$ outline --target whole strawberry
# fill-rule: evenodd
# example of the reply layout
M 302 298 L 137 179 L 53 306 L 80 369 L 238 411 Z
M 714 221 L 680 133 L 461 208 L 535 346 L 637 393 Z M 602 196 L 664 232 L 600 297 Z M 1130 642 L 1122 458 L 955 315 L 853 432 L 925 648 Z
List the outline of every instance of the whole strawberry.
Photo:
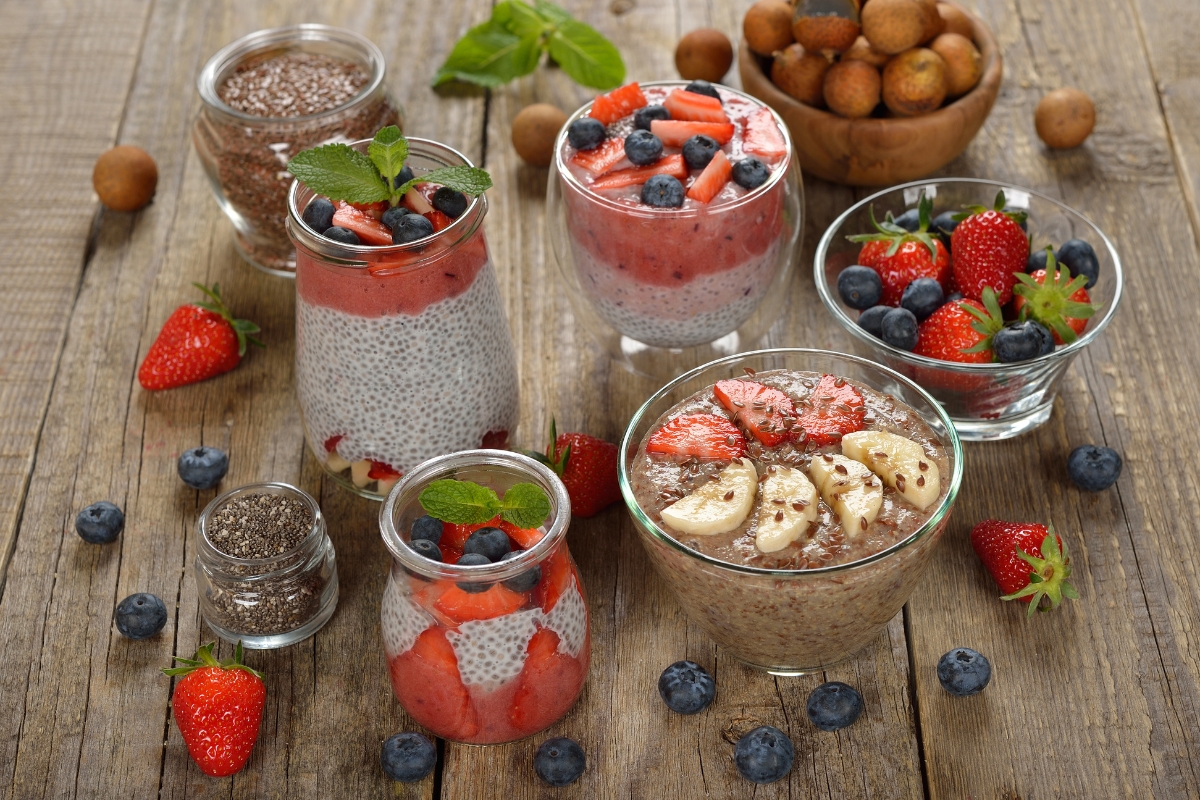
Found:
M 871 221 L 877 232 L 847 237 L 852 241 L 863 244 L 858 257 L 858 264 L 874 269 L 880 276 L 883 287 L 880 305 L 899 306 L 905 288 L 914 280 L 924 277 L 936 279 L 946 290 L 950 277 L 950 256 L 940 238 L 929 232 L 932 201 L 922 194 L 918 207 L 918 229 L 911 233 L 895 222 L 890 212 L 882 223 L 876 221 L 871 208 Z
M 993 210 L 978 206 L 969 207 L 966 213 L 955 216 L 961 219 L 951 236 L 954 281 L 959 291 L 969 298 L 981 300 L 985 287 L 990 287 L 995 291 L 1001 306 L 1009 301 L 1018 273 L 1023 273 L 1029 254 L 1029 240 L 1019 224 L 1025 220 L 1024 212 L 1004 212 L 1005 197 L 1002 190 L 997 196 Z
M 263 346 L 253 335 L 261 329 L 251 321 L 235 319 L 222 301 L 217 284 L 210 289 L 200 284 L 192 284 L 208 296 L 209 300 L 181 306 L 167 319 L 138 370 L 138 380 L 145 390 L 158 390 L 172 388 L 204 380 L 231 370 L 239 364 L 249 342 Z
M 258 738 L 266 691 L 260 673 L 242 663 L 243 649 L 239 640 L 233 658 L 218 662 L 212 654 L 213 643 L 202 645 L 192 659 L 174 658 L 185 666 L 162 670 L 167 676 L 182 676 L 175 687 L 172 704 L 176 721 L 192 759 L 205 774 L 214 777 L 225 777 L 240 771 L 246 763 Z
M 572 515 L 583 518 L 592 516 L 621 499 L 617 478 L 618 448 L 613 444 L 582 433 L 569 433 L 557 434 L 553 419 L 550 432 L 552 444 L 547 447 L 545 454 L 529 453 L 534 457 L 550 466 L 561 478 L 571 499 Z
M 1086 289 L 1087 277 L 1082 275 L 1072 278 L 1066 269 L 1059 270 L 1051 249 L 1047 248 L 1046 269 L 1039 269 L 1028 275 L 1022 273 L 1017 275 L 1019 283 L 1014 288 L 1015 297 L 1013 303 L 1020 319 L 1032 319 L 1046 326 L 1051 332 L 1057 345 L 1073 343 L 1087 325 L 1087 319 L 1094 315 L 1096 307 L 1090 303 L 1090 298 Z M 1054 276 L 1047 281 L 1047 274 Z
M 984 304 L 970 299 L 944 304 L 919 325 L 917 344 L 912 353 L 940 360 L 964 363 L 987 363 L 992 361 L 991 338 L 1005 324 L 994 293 L 985 292 Z
M 977 524 L 971 531 L 970 538 L 974 549 L 1004 594 L 1001 599 L 1006 600 L 1018 599 L 1030 604 L 1028 614 L 1032 615 L 1034 608 L 1038 608 L 1043 597 L 1049 600 L 1051 608 L 1057 608 L 1063 596 L 1078 600 L 1079 594 L 1067 580 L 1071 573 L 1071 561 L 1059 537 L 1048 527 L 1039 523 L 1017 523 L 991 519 Z

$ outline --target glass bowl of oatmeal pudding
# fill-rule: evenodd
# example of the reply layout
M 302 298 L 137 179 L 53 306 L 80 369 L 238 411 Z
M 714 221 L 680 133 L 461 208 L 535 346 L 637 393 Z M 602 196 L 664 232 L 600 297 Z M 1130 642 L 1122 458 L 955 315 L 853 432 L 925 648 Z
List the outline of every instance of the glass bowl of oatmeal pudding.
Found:
M 885 366 L 854 356 L 809 349 L 772 349 L 726 357 L 686 373 L 657 391 L 632 417 L 622 441 L 619 477 L 622 494 L 652 562 L 688 615 L 733 656 L 751 666 L 779 675 L 799 675 L 849 659 L 874 641 L 911 595 L 945 529 L 962 481 L 962 448 L 953 424 L 935 400 L 915 383 Z

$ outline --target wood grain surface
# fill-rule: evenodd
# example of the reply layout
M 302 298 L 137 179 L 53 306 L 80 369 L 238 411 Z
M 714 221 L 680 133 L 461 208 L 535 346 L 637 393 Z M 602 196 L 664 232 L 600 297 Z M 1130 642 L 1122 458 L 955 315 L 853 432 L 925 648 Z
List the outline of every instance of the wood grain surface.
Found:
M 1200 494 L 1189 460 L 1200 447 L 1200 353 L 1178 341 L 1199 302 L 1200 72 L 1186 32 L 1200 24 L 1200 10 L 1189 0 L 978 0 L 968 3 L 996 35 L 1006 70 L 992 116 L 966 152 L 940 173 L 1004 179 L 1048 193 L 1087 214 L 1115 241 L 1125 263 L 1127 296 L 1112 326 L 1071 366 L 1050 423 L 1012 442 L 968 445 L 966 481 L 947 536 L 921 589 L 873 646 L 846 666 L 802 678 L 775 678 L 740 667 L 689 622 L 654 575 L 623 509 L 574 523 L 569 542 L 584 576 L 593 620 L 592 669 L 580 703 L 545 735 L 569 735 L 585 745 L 590 767 L 577 785 L 552 791 L 533 776 L 531 755 L 544 736 L 496 748 L 439 745 L 439 768 L 416 786 L 392 784 L 378 767 L 379 744 L 389 734 L 414 727 L 390 694 L 380 643 L 378 613 L 388 560 L 377 530 L 377 506 L 333 486 L 304 448 L 293 390 L 293 286 L 240 263 L 190 141 L 198 70 L 221 45 L 258 28 L 304 21 L 338 24 L 365 33 L 383 49 L 410 133 L 447 142 L 489 168 L 495 181 L 486 227 L 518 353 L 522 396 L 518 446 L 541 446 L 550 421 L 616 441 L 633 410 L 658 386 L 614 368 L 572 315 L 544 240 L 546 170 L 520 163 L 509 143 L 509 122 L 528 102 L 552 102 L 569 112 L 592 96 L 551 67 L 497 90 L 428 90 L 428 78 L 458 36 L 489 13 L 485 2 L 274 0 L 6 4 L 0 39 L 0 185 L 15 202 L 0 223 L 7 245 L 0 266 L 8 312 L 0 324 L 0 798 L 143 797 L 737 798 L 746 797 L 1044 798 L 1200 796 L 1200 657 L 1192 646 L 1200 610 L 1199 551 L 1192 514 Z M 191 764 L 169 710 L 171 683 L 158 669 L 213 636 L 200 621 L 193 570 L 195 519 L 215 493 L 187 490 L 174 475 L 178 453 L 203 442 L 231 452 L 225 488 L 265 479 L 294 482 L 319 498 L 338 553 L 339 611 L 317 636 L 284 650 L 249 655 L 270 676 L 262 735 L 247 769 L 228 780 L 207 779 Z M 219 282 L 238 315 L 259 321 L 269 346 L 220 379 L 156 395 L 138 388 L 135 370 L 169 311 L 194 298 L 191 281 Z M 1022 609 L 1003 604 L 966 541 L 971 524 L 987 517 L 1052 521 L 1073 553 L 1081 601 L 1026 622 Z M 572 0 L 562 3 L 620 45 L 632 80 L 674 77 L 672 49 L 681 33 L 709 25 L 736 35 L 749 0 Z M 813 247 L 826 226 L 862 192 L 807 180 L 804 254 L 771 344 L 847 349 L 851 342 L 826 318 L 809 275 Z M 114 143 L 140 144 L 155 156 L 161 177 L 154 204 L 132 215 L 100 211 L 88 183 L 94 157 Z M 1097 100 L 1097 132 L 1075 151 L 1048 151 L 1034 136 L 1031 113 L 1042 93 L 1064 85 L 1080 86 Z M 724 733 L 754 721 L 782 727 L 796 744 L 796 768 L 779 784 L 756 787 L 738 777 Z M 716 703 L 695 718 L 667 712 L 654 689 L 661 668 L 685 656 L 710 668 L 719 683 Z M 862 720 L 839 733 L 820 733 L 804 717 L 806 694 L 825 679 L 858 686 L 867 704 Z M 1114 490 L 1086 496 L 1065 481 L 1066 454 L 1085 442 L 1104 442 L 1124 453 L 1125 471 Z M 964 700 L 947 696 L 933 674 L 938 656 L 959 644 L 988 654 L 997 673 L 986 693 Z M 139 643 L 122 638 L 111 625 L 114 604 L 136 590 L 155 592 L 173 611 L 162 635 Z M 122 504 L 129 522 L 117 545 L 87 546 L 73 533 L 74 514 L 98 498 Z

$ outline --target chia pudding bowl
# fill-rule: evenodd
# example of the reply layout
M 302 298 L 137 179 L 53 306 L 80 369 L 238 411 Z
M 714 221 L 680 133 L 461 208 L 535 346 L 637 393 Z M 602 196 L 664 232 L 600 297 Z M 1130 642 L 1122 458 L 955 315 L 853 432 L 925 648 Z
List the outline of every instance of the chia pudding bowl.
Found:
M 899 373 L 863 358 L 826 351 L 796 348 L 764 350 L 727 357 L 694 369 L 661 388 L 633 415 L 622 440 L 619 478 L 622 494 L 652 563 L 686 613 L 735 658 L 776 675 L 802 675 L 852 658 L 875 640 L 908 599 L 921 578 L 945 529 L 962 481 L 962 446 L 950 418 L 929 394 Z M 858 422 L 846 432 L 825 422 L 844 419 L 845 412 Z M 669 449 L 682 442 L 693 454 L 702 440 L 703 455 L 686 455 Z M 750 402 L 754 392 L 767 399 L 765 411 L 783 414 L 763 419 L 763 401 Z M 898 465 L 912 465 L 907 482 Z M 727 506 L 739 506 L 741 517 L 731 516 Z M 694 424 L 712 425 L 698 434 Z

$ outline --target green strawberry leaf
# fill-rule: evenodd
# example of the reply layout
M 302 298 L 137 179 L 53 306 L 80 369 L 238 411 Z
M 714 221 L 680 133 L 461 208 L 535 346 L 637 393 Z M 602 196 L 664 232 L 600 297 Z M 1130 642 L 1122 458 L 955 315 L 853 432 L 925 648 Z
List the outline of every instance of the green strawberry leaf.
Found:
M 353 203 L 371 203 L 387 200 L 391 194 L 371 158 L 343 143 L 325 145 L 301 152 L 291 159 L 287 166 L 288 171 L 314 192 L 325 196 L 332 200 L 342 200 Z
M 573 19 L 559 20 L 556 30 L 549 36 L 548 47 L 550 55 L 571 78 L 582 85 L 602 90 L 608 90 L 621 85 L 625 77 L 625 66 L 619 52 L 613 44 L 588 25 Z
M 504 495 L 500 514 L 502 518 L 520 528 L 535 528 L 543 523 L 551 512 L 551 505 L 547 494 L 541 487 L 531 483 L 518 483 L 509 488 Z
M 502 503 L 494 491 L 473 482 L 448 479 L 434 481 L 424 488 L 419 496 L 419 501 L 428 514 L 437 519 L 455 524 L 477 524 L 489 521 L 501 511 Z
M 391 186 L 393 180 L 401 171 L 408 156 L 409 145 L 397 126 L 387 126 L 376 133 L 374 138 L 368 147 L 368 155 L 370 159 L 386 181 L 386 185 Z

